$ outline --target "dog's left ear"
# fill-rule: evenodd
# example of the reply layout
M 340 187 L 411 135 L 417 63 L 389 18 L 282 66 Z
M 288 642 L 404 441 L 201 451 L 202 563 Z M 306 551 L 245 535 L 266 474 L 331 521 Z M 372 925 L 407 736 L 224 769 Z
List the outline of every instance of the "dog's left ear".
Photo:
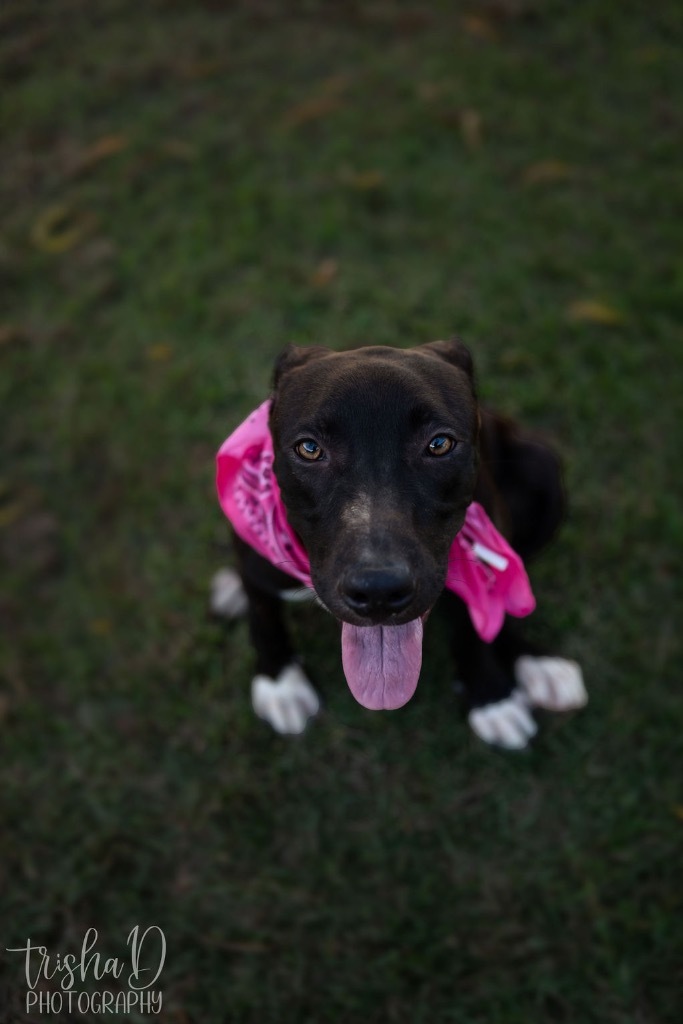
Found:
M 470 351 L 458 337 L 455 336 L 449 340 L 440 340 L 420 346 L 421 350 L 426 350 L 447 362 L 464 370 L 472 380 L 474 373 L 474 365 Z
M 273 388 L 277 389 L 279 382 L 284 375 L 292 370 L 304 365 L 311 360 L 327 354 L 331 351 L 321 346 L 302 347 L 290 344 L 278 357 L 275 364 L 273 376 Z

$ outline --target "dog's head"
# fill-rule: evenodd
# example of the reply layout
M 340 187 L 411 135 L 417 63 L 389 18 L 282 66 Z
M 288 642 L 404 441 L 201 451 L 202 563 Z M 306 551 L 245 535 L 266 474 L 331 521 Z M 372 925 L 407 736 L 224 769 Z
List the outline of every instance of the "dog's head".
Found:
M 347 679 L 356 697 L 370 707 L 396 707 L 408 700 L 416 686 L 420 663 L 422 621 L 443 589 L 450 546 L 463 521 L 473 494 L 477 470 L 478 412 L 469 351 L 458 339 L 405 350 L 377 346 L 339 353 L 320 348 L 288 348 L 276 365 L 270 425 L 275 451 L 274 468 L 289 520 L 309 555 L 313 584 L 322 603 L 343 623 L 342 650 Z

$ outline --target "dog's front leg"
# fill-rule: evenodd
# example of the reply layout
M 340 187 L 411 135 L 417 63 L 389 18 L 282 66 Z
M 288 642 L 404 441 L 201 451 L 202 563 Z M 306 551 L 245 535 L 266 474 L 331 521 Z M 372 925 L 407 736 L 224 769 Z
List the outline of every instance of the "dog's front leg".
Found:
M 282 601 L 245 581 L 245 589 L 248 601 L 248 616 L 250 635 L 256 654 L 256 673 L 251 683 L 252 703 L 255 712 L 280 734 L 299 734 L 304 730 L 309 718 L 315 716 L 319 709 L 319 699 L 313 687 L 294 657 L 284 619 Z
M 296 581 L 272 566 L 236 536 L 235 543 L 238 573 L 225 569 L 214 578 L 212 606 L 216 612 L 230 618 L 246 610 L 251 641 L 256 655 L 256 672 L 251 683 L 252 703 L 255 713 L 280 734 L 298 734 L 303 731 L 309 719 L 317 714 L 320 704 L 316 692 L 295 658 L 285 621 L 282 595 L 297 587 Z M 223 606 L 216 596 L 220 590 L 224 599 Z
M 473 627 L 465 604 L 457 596 L 444 592 L 442 599 L 451 631 L 451 646 L 457 669 L 458 679 L 464 691 L 468 723 L 478 737 L 489 744 L 509 749 L 524 749 L 537 730 L 527 696 L 518 685 L 511 667 L 499 656 L 496 645 L 483 642 Z
M 531 713 L 534 708 L 558 712 L 579 709 L 587 703 L 587 696 L 580 667 L 575 661 L 546 655 L 527 641 L 515 623 L 506 619 L 499 634 L 492 643 L 486 643 L 476 634 L 465 605 L 456 596 L 445 593 L 444 597 L 452 629 L 452 649 L 465 695 L 469 724 L 477 735 L 487 743 L 511 749 L 523 749 L 538 729 Z

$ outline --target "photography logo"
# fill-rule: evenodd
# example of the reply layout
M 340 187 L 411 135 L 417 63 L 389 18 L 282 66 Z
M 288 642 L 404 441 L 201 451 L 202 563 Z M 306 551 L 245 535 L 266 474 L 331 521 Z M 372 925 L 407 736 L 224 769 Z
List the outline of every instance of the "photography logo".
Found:
M 136 925 L 127 936 L 128 956 L 107 958 L 97 950 L 98 931 L 91 927 L 86 933 L 79 953 L 53 953 L 44 946 L 33 944 L 30 938 L 24 946 L 7 948 L 7 952 L 22 955 L 26 986 L 25 1011 L 27 1015 L 72 1013 L 87 1014 L 160 1014 L 162 1006 L 162 991 L 157 987 L 165 962 L 167 945 L 163 930 L 154 924 L 143 931 Z

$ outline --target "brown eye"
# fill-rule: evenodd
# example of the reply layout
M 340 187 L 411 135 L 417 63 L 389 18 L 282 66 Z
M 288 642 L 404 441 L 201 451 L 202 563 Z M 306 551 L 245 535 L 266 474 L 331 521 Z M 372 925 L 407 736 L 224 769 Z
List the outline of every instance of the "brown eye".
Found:
M 323 453 L 323 452 L 319 445 L 313 439 L 306 439 L 296 444 L 295 449 L 296 453 L 302 458 L 308 461 L 315 461 L 320 459 Z
M 456 444 L 456 440 L 448 435 L 436 435 L 430 442 L 428 446 L 427 451 L 430 455 L 439 457 L 447 454 L 453 450 Z

